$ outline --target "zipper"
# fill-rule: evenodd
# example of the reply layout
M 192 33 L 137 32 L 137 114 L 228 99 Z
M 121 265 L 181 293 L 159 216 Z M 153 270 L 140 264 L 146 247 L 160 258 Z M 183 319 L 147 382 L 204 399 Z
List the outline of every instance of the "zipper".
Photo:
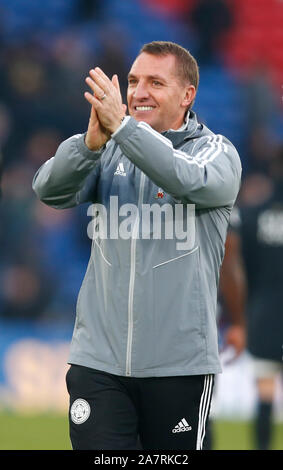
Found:
M 128 332 L 127 343 L 126 366 L 126 376 L 131 376 L 131 360 L 132 350 L 133 328 L 133 313 L 134 291 L 135 278 L 136 266 L 136 248 L 137 236 L 139 228 L 139 209 L 142 203 L 143 199 L 144 190 L 145 174 L 141 173 L 139 193 L 138 204 L 138 210 L 135 222 L 134 224 L 132 237 L 131 242 L 131 254 L 130 277 L 129 287 L 128 308 Z

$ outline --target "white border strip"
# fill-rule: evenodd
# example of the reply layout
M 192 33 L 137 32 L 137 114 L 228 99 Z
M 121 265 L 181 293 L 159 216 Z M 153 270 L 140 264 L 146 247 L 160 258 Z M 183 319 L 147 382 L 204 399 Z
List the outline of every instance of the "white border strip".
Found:
M 213 376 L 211 375 L 206 375 L 204 381 L 204 387 L 201 398 L 200 402 L 199 413 L 199 419 L 197 437 L 196 450 L 202 450 L 203 441 L 205 434 L 205 425 L 208 414 L 208 412 L 210 405 L 212 392 Z
M 210 406 L 212 393 L 212 389 L 213 379 L 212 375 L 209 375 L 209 377 L 208 382 L 209 380 L 208 389 L 208 393 L 206 399 L 206 403 L 204 413 L 203 415 L 202 428 L 201 442 L 200 444 L 201 450 L 203 446 L 203 441 L 205 436 L 206 428 L 206 423 Z
M 168 263 L 176 260 L 189 255 L 193 253 L 198 250 L 199 246 L 196 246 L 194 249 L 189 252 L 174 258 L 161 263 L 154 266 L 153 266 L 152 270 L 153 269 L 166 264 Z
M 150 133 L 167 146 L 173 150 L 173 155 L 177 158 L 179 158 L 185 161 L 189 164 L 196 165 L 202 168 L 208 163 L 214 160 L 217 156 L 223 152 L 227 152 L 228 148 L 227 144 L 223 143 L 223 136 L 218 134 L 209 136 L 205 145 L 195 156 L 189 155 L 182 151 L 174 149 L 171 141 L 165 137 L 161 134 L 154 130 L 148 125 L 141 121 L 137 126 L 143 129 Z
M 104 255 L 101 247 L 96 240 L 97 239 L 94 239 L 94 243 L 96 244 L 100 251 L 102 257 L 105 262 L 111 267 L 112 265 L 105 257 Z

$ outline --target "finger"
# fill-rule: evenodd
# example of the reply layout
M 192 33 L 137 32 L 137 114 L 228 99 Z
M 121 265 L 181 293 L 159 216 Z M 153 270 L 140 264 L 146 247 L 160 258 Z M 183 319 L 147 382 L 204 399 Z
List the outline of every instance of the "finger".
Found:
M 112 82 L 115 87 L 119 93 L 121 93 L 120 91 L 120 87 L 118 77 L 116 73 L 114 76 L 113 74 L 112 81 Z
M 98 120 L 98 118 L 96 110 L 94 106 L 93 105 L 91 106 L 90 121 L 92 121 L 93 122 Z
M 95 109 L 97 112 L 102 106 L 101 101 L 95 97 L 95 96 L 88 92 L 85 92 L 84 95 L 85 98 Z
M 106 83 L 111 84 L 111 80 L 110 79 L 99 67 L 95 67 L 95 70 L 94 70 Z
M 105 93 L 103 89 L 96 84 L 90 77 L 87 77 L 85 81 L 91 89 L 96 97 L 100 99 L 102 98 Z
M 92 68 L 89 73 L 91 77 L 95 82 L 96 84 L 102 88 L 105 92 L 105 93 L 109 94 L 109 91 L 110 87 L 114 87 L 112 83 L 104 73 L 103 75 L 97 71 L 97 67 L 94 71 Z

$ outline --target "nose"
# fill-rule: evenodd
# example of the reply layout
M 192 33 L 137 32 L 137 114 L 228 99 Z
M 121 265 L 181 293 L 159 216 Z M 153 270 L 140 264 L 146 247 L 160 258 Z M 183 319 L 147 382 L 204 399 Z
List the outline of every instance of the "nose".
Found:
M 134 90 L 133 97 L 138 100 L 148 99 L 149 95 L 146 84 L 142 81 L 140 80 L 137 84 Z

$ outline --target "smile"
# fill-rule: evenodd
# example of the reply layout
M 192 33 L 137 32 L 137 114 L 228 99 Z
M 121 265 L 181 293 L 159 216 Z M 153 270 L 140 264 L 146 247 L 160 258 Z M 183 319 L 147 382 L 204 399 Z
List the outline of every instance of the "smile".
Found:
M 150 106 L 136 106 L 135 109 L 137 111 L 150 111 L 154 109 L 154 107 Z

